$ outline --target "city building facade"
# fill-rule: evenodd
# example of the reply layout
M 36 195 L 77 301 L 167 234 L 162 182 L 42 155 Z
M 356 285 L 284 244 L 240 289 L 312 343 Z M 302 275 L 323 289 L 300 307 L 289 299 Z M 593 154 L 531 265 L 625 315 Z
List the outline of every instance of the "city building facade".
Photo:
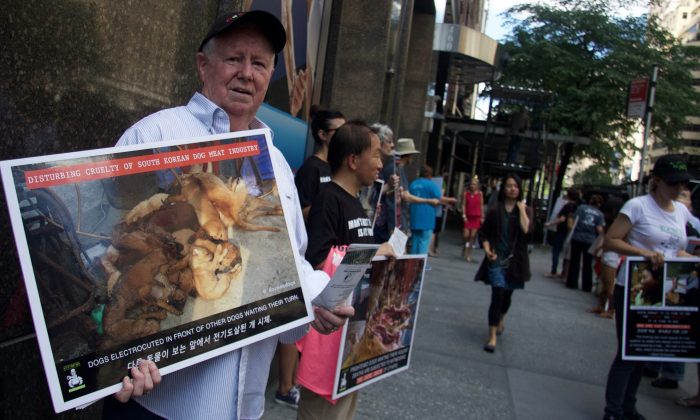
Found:
M 700 47 L 700 0 L 663 0 L 652 6 L 650 13 L 658 17 L 662 26 L 674 36 L 683 44 L 689 46 Z M 661 142 L 652 140 L 648 164 L 644 166 L 649 168 L 657 157 L 671 152 L 687 154 L 691 164 L 690 166 L 695 168 L 700 167 L 700 115 L 688 115 L 685 126 L 681 134 L 681 141 L 678 147 L 671 151 Z M 697 67 L 692 71 L 693 81 L 692 89 L 700 90 L 700 62 Z

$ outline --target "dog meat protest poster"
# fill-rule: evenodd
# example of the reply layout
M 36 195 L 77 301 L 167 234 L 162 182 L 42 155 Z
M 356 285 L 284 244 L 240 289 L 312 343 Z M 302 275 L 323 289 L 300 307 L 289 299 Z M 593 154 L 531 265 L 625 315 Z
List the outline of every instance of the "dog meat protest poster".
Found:
M 163 375 L 310 322 L 311 308 L 300 283 L 300 262 L 290 237 L 292 201 L 278 192 L 278 178 L 269 155 L 269 130 L 256 130 L 192 139 L 145 144 L 1 162 L 2 177 L 14 234 L 41 353 L 55 409 L 59 412 L 88 403 L 121 389 L 120 381 L 141 358 L 155 361 Z
M 623 325 L 623 348 L 622 359 L 627 360 L 652 361 L 700 362 L 700 318 L 698 292 L 698 274 L 700 270 L 700 261 L 696 258 L 679 258 L 667 259 L 663 266 L 653 267 L 649 261 L 636 257 L 627 258 L 627 271 Z
M 333 398 L 336 399 L 397 373 L 408 369 L 426 261 L 425 256 L 406 255 L 393 260 L 382 257 L 374 258 L 371 267 L 356 287 L 352 296 L 352 304 L 355 309 L 355 314 L 344 327 L 335 378 Z

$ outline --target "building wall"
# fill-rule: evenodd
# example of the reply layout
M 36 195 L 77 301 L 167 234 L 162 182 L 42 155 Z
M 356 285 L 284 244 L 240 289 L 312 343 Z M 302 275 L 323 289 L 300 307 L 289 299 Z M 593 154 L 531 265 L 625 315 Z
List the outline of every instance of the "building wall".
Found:
M 184 104 L 199 85 L 195 64 L 195 52 L 210 23 L 219 12 L 244 9 L 250 2 L 242 0 L 193 0 L 174 2 L 125 0 L 118 2 L 103 0 L 66 0 L 59 2 L 32 0 L 5 0 L 3 4 L 4 23 L 0 27 L 0 160 L 67 152 L 112 146 L 124 130 L 142 117 L 159 109 Z M 333 0 L 320 105 L 340 109 L 348 116 L 374 122 L 380 118 L 384 89 L 387 78 L 388 24 L 391 20 L 391 2 L 370 0 Z M 4 279 L 0 291 L 0 372 L 3 376 L 0 409 L 7 418 L 46 418 L 54 416 L 39 354 L 7 214 L 0 211 L 0 245 L 5 251 L 0 259 Z M 430 63 L 434 12 L 413 15 L 411 6 L 405 40 L 399 47 L 407 49 L 404 83 L 396 86 L 403 98 L 398 109 L 401 123 L 399 133 L 419 140 L 427 87 L 433 67 Z M 57 418 L 99 418 L 101 405 L 95 404 L 86 410 L 67 413 Z M 411 4 L 430 5 L 430 0 L 411 0 Z M 0 203 L 5 207 L 3 192 Z
M 428 85 L 434 78 L 433 56 L 432 45 L 435 19 L 434 10 L 425 7 L 425 0 L 415 1 L 396 0 L 392 10 L 392 2 L 376 2 L 371 0 L 349 1 L 336 1 L 333 5 L 323 84 L 321 105 L 338 109 L 350 118 L 359 118 L 371 123 L 378 121 L 391 125 L 396 137 L 412 137 L 420 150 L 423 137 L 423 121 Z M 414 167 L 423 162 L 422 157 L 414 160 Z M 392 12 L 406 14 L 392 17 Z M 370 14 L 365 12 L 370 8 L 374 11 Z
M 425 109 L 428 98 L 428 82 L 434 79 L 434 69 L 431 63 L 435 57 L 432 50 L 435 21 L 434 15 L 419 13 L 415 13 L 413 17 L 410 45 L 405 82 L 403 90 L 403 99 L 400 105 L 401 121 L 399 128 L 399 133 L 401 137 L 413 138 L 417 149 L 423 152 L 420 159 L 417 159 L 412 170 L 415 174 L 420 163 L 425 163 L 425 153 L 427 149 L 428 133 L 424 132 Z
M 379 119 L 387 66 L 386 60 L 389 35 L 388 30 L 391 8 L 390 2 L 377 2 L 370 0 L 349 1 L 345 0 L 337 0 L 333 3 L 323 80 L 323 91 L 321 95 L 321 106 L 341 110 L 348 118 L 358 118 L 373 122 Z
M 662 24 L 669 32 L 680 40 L 683 44 L 691 46 L 700 46 L 700 0 L 666 0 L 651 8 L 652 14 L 658 16 Z M 682 141 L 679 149 L 672 151 L 694 155 L 700 155 L 700 116 L 689 116 L 687 120 L 686 129 L 681 133 Z M 652 162 L 658 157 L 670 151 L 660 143 L 652 143 L 649 155 Z M 692 87 L 700 91 L 700 71 L 692 71 L 694 82 Z
M 173 2 L 127 0 L 116 2 L 104 0 L 65 0 L 60 2 L 33 0 L 5 0 L 3 4 L 3 22 L 0 31 L 0 160 L 43 155 L 112 146 L 124 130 L 137 120 L 157 109 L 182 104 L 199 86 L 195 63 L 195 52 L 210 23 L 220 9 L 242 8 L 243 1 L 196 0 Z M 0 390 L 0 410 L 5 418 L 100 418 L 101 404 L 97 403 L 84 410 L 68 412 L 56 417 L 51 403 L 17 258 L 7 212 L 0 211 L 0 246 L 4 251 L 0 257 L 3 280 L 0 291 L 0 373 L 3 378 Z M 6 208 L 4 190 L 0 195 L 0 206 Z M 95 203 L 82 203 L 86 207 Z

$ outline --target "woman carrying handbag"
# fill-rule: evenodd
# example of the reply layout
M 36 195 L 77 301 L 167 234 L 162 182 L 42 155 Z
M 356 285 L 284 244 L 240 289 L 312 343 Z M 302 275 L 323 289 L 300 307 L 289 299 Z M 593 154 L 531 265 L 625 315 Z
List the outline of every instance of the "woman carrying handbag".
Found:
M 483 349 L 492 354 L 496 349 L 497 337 L 504 331 L 504 318 L 510 306 L 513 290 L 524 288 L 524 282 L 530 279 L 530 266 L 527 248 L 528 236 L 533 231 L 532 210 L 524 204 L 520 177 L 510 174 L 505 177 L 499 192 L 497 205 L 489 209 L 479 233 L 486 256 L 474 278 L 491 285 L 491 301 L 488 314 L 489 338 Z

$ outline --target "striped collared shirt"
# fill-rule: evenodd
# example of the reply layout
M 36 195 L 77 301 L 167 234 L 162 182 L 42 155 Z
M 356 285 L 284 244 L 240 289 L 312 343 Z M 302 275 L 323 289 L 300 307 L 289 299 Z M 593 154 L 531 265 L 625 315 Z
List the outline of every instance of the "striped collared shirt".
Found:
M 136 400 L 143 406 L 154 413 L 169 419 L 256 419 L 262 416 L 264 408 L 264 395 L 271 363 L 278 341 L 291 344 L 305 334 L 306 327 L 299 327 L 283 333 L 164 376 L 161 384 L 148 395 Z M 128 129 L 119 140 L 117 145 L 152 143 L 172 139 L 196 137 L 229 132 L 230 126 L 228 115 L 220 108 L 199 93 L 195 93 L 187 105 L 163 110 L 147 116 Z M 293 228 L 290 234 L 300 256 L 298 260 L 302 263 L 302 281 L 312 287 L 310 301 L 328 281 L 328 276 L 320 271 L 315 271 L 304 258 L 307 242 L 307 236 L 291 169 L 279 150 L 273 146 L 269 151 L 282 204 Z M 268 128 L 265 124 L 256 118 L 250 124 L 249 129 Z

